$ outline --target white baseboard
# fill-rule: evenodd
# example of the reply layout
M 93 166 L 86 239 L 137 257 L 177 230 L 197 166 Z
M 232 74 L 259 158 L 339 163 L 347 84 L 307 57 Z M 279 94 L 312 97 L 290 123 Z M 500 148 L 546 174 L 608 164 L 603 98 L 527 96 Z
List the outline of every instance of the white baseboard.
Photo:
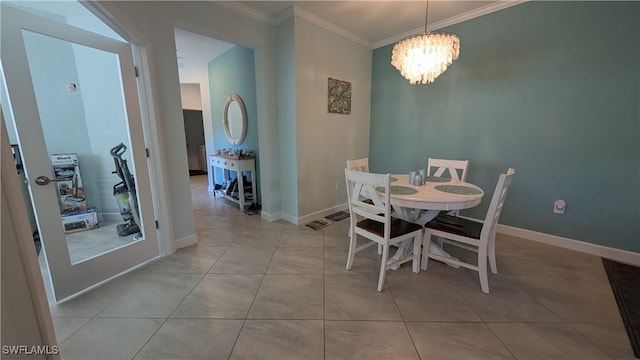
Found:
M 188 236 L 180 238 L 175 241 L 175 245 L 176 250 L 185 247 L 197 244 L 198 243 L 197 234 L 193 234 Z
M 290 223 L 294 225 L 299 225 L 297 217 L 287 214 L 281 214 L 280 217 L 281 219 Z
M 498 224 L 497 231 L 499 233 L 539 242 L 572 250 L 578 251 L 632 265 L 636 266 L 640 266 L 640 253 L 618 249 L 562 237 L 506 225 Z
M 349 206 L 345 203 L 336 206 L 318 211 L 301 217 L 297 217 L 293 215 L 287 214 L 280 212 L 273 214 L 267 213 L 262 211 L 261 215 L 262 219 L 270 222 L 275 221 L 281 219 L 290 223 L 296 225 L 304 224 L 313 220 L 315 220 L 339 211 L 345 211 Z
M 297 221 L 299 220 L 294 216 L 287 214 L 283 214 L 282 212 L 274 213 L 267 213 L 263 211 L 261 213 L 262 220 L 263 218 L 265 221 L 272 222 L 278 220 L 283 220 L 288 222 L 294 225 L 299 225 Z
M 276 213 L 269 213 L 262 210 L 260 215 L 262 219 L 268 222 L 272 222 L 281 219 L 281 214 L 280 212 Z
M 343 211 L 348 208 L 348 205 L 346 203 L 335 206 L 318 211 L 301 217 L 297 218 L 297 224 L 304 224 L 311 221 L 321 218 L 339 211 Z

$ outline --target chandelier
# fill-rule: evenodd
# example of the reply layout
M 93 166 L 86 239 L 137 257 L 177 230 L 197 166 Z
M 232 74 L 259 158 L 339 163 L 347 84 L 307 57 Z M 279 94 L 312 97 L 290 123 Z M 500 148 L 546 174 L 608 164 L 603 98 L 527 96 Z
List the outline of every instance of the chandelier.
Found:
M 402 76 L 408 80 L 410 84 L 424 84 L 433 83 L 437 77 L 441 74 L 459 57 L 460 45 L 459 37 L 455 34 L 445 33 L 435 33 L 427 32 L 428 6 L 428 1 L 427 1 L 425 21 L 425 29 L 424 34 L 408 38 L 397 43 L 394 47 L 392 52 L 391 63 L 395 68 L 399 70 Z

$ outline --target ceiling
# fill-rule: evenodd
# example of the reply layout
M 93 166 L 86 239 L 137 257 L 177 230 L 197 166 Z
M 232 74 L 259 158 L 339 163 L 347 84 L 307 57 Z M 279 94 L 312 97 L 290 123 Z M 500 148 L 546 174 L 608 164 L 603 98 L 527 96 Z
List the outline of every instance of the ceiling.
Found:
M 428 30 L 432 31 L 467 20 L 522 3 L 527 0 L 510 0 L 488 1 L 475 0 L 387 1 L 367 1 L 361 0 L 331 1 L 217 1 L 217 3 L 256 19 L 275 25 L 279 24 L 294 14 L 317 25 L 332 31 L 367 47 L 375 48 L 394 43 L 404 38 L 424 32 L 425 15 L 428 5 Z M 175 32 L 180 79 L 182 83 L 194 82 L 206 75 L 208 63 L 234 45 L 178 29 Z M 16 0 L 0 0 L 17 6 L 64 16 L 70 24 L 86 28 L 119 40 L 123 40 L 76 1 L 50 1 L 27 2 Z M 89 20 L 93 21 L 87 26 Z
M 512 6 L 520 4 L 527 0 L 480 1 L 444 0 L 418 1 L 372 1 L 350 0 L 348 1 L 223 1 L 217 2 L 230 9 L 274 25 L 278 25 L 295 13 L 299 17 L 330 30 L 367 47 L 376 48 L 390 44 L 410 36 L 424 32 L 426 11 L 428 6 L 428 30 L 432 31 Z M 206 64 L 225 51 L 233 45 L 221 41 L 176 29 L 176 42 L 181 83 L 194 82 L 206 69 Z
M 235 45 L 226 42 L 193 33 L 179 29 L 174 30 L 177 54 L 179 75 L 181 83 L 199 83 L 203 77 L 208 77 L 208 63 Z
M 523 0 L 484 1 L 474 0 L 470 1 L 454 0 L 411 1 L 372 1 L 353 0 L 349 1 L 232 1 L 222 2 L 225 6 L 254 17 L 277 25 L 293 13 L 317 24 L 323 26 L 364 45 L 374 48 L 390 44 L 409 36 L 424 32 L 426 11 L 428 6 L 428 30 L 431 31 L 522 3 Z
M 215 1 L 219 4 L 256 19 L 275 25 L 279 24 L 294 14 L 317 25 L 332 31 L 367 47 L 375 48 L 394 43 L 404 38 L 424 32 L 425 23 L 425 14 L 428 4 L 428 29 L 432 31 L 512 6 L 520 4 L 527 0 L 511 0 L 489 1 L 472 0 L 390 1 L 337 0 L 322 1 Z M 180 81 L 184 83 L 195 83 L 207 75 L 207 64 L 221 54 L 230 49 L 233 45 L 219 40 L 177 29 L 175 33 Z M 77 1 L 45 1 L 27 2 L 20 0 L 0 0 L 9 4 L 30 10 L 60 15 L 67 19 L 68 23 L 120 40 L 122 39 Z

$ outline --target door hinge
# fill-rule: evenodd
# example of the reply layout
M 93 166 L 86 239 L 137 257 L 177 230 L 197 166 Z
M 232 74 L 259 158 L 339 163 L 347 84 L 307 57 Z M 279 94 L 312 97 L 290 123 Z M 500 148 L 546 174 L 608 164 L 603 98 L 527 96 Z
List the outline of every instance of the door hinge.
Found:
M 155 220 L 155 228 L 158 229 L 159 228 L 159 224 L 157 220 Z
M 148 148 L 145 148 L 146 156 L 148 159 L 150 156 L 150 152 Z
M 139 70 L 137 66 L 134 66 L 135 77 L 139 77 Z

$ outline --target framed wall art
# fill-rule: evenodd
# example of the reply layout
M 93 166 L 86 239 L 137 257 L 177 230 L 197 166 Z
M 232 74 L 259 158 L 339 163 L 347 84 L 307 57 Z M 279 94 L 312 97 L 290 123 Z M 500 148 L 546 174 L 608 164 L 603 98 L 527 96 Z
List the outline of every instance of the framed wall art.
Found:
M 346 81 L 330 78 L 328 78 L 328 111 L 331 113 L 350 114 L 351 110 L 351 83 Z

